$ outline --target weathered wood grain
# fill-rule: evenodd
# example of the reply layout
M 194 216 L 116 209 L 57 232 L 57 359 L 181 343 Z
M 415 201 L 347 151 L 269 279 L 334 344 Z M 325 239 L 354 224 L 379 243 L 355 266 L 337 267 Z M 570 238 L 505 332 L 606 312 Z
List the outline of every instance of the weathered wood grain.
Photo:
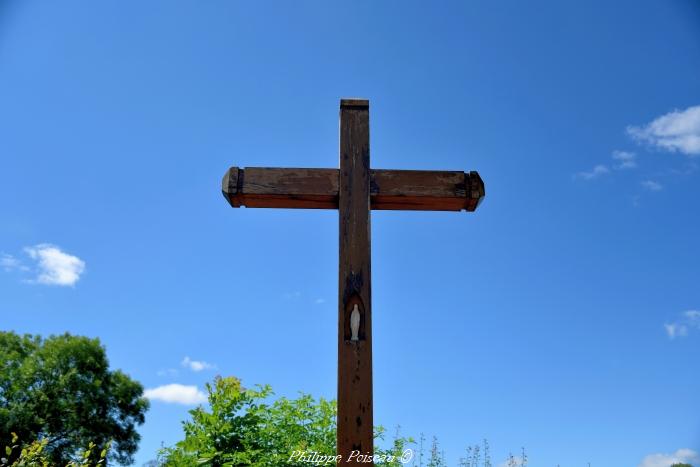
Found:
M 372 174 L 372 209 L 381 210 L 438 210 L 459 211 L 466 208 L 467 203 L 464 172 L 441 171 L 397 170 L 374 170 Z
M 338 378 L 337 452 L 341 457 L 340 465 L 359 464 L 357 457 L 350 461 L 350 455 L 354 450 L 370 457 L 373 453 L 372 339 L 371 326 L 370 167 L 369 130 L 369 105 L 345 105 L 341 101 L 340 118 L 340 158 L 338 207 L 339 211 L 339 257 Z M 356 304 L 360 313 L 359 340 L 351 341 L 350 322 L 351 312 Z
M 281 168 L 242 168 L 232 167 L 224 176 L 222 190 L 229 203 L 235 207 L 331 209 L 338 209 L 339 179 L 339 169 Z M 477 172 L 400 170 L 370 170 L 370 201 L 372 210 L 403 210 L 474 211 L 484 196 L 484 186 Z
M 223 193 L 232 205 L 260 208 L 286 208 L 337 209 L 338 187 L 338 169 L 275 168 L 247 168 L 238 170 L 238 179 L 243 179 L 239 190 Z M 227 185 L 225 175 L 224 185 L 231 187 L 230 181 Z M 234 175 L 229 175 L 228 180 L 234 179 Z M 234 167 L 228 173 L 238 169 Z

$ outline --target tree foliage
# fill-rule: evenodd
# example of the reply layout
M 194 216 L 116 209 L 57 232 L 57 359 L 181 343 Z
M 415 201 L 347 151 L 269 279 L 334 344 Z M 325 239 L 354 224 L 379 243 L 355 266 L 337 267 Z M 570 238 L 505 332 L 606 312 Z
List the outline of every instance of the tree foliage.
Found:
M 293 455 L 295 452 L 310 455 L 333 457 L 336 453 L 336 403 L 322 398 L 317 401 L 309 395 L 301 394 L 297 399 L 279 398 L 271 403 L 267 401 L 273 393 L 270 386 L 257 386 L 252 389 L 245 389 L 236 377 L 219 377 L 211 384 L 207 384 L 209 409 L 200 406 L 190 411 L 191 419 L 183 423 L 185 439 L 177 443 L 175 447 L 162 449 L 160 456 L 161 465 L 180 467 L 204 465 L 215 467 L 230 466 L 257 466 L 261 467 L 285 465 L 291 467 L 309 466 L 309 461 Z M 397 433 L 392 446 L 386 450 L 376 449 L 375 455 L 400 454 L 410 439 L 400 437 Z M 375 437 L 382 439 L 385 430 L 379 426 Z M 383 465 L 402 465 L 397 462 Z
M 104 348 L 100 345 L 99 340 L 65 334 L 44 339 L 30 335 L 20 336 L 12 332 L 0 332 L 0 440 L 8 440 L 16 436 L 23 440 L 37 440 L 43 444 L 42 453 L 49 459 L 50 465 L 64 465 L 83 458 L 86 446 L 102 446 L 112 440 L 110 459 L 123 464 L 131 463 L 140 438 L 135 428 L 144 422 L 144 415 L 148 407 L 148 401 L 142 397 L 143 387 L 120 371 L 110 371 Z M 97 463 L 100 453 L 96 450 L 90 454 L 93 458 L 90 462 Z M 14 452 L 7 462 L 14 462 L 20 454 Z

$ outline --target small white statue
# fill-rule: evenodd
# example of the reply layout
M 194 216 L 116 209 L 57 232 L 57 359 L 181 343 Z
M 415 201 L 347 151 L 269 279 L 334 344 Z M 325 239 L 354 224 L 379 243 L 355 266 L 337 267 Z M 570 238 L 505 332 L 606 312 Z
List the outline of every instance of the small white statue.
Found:
M 357 341 L 359 340 L 358 336 L 360 324 L 360 314 L 357 303 L 355 304 L 353 309 L 351 313 L 350 321 L 351 333 L 351 341 Z

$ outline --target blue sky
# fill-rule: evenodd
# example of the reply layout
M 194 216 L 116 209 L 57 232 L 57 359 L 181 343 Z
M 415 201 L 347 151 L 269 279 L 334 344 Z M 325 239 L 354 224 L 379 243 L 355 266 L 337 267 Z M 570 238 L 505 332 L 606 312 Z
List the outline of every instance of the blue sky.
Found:
M 700 225 L 700 5 L 690 1 L 548 2 L 295 2 L 185 1 L 56 2 L 2 0 L 0 14 L 0 329 L 45 335 L 65 332 L 100 337 L 112 364 L 143 383 L 153 397 L 137 459 L 139 465 L 182 436 L 180 425 L 192 403 L 215 374 L 239 376 L 245 384 L 270 383 L 279 395 L 293 396 L 299 391 L 335 398 L 338 213 L 331 211 L 231 209 L 219 193 L 221 176 L 229 166 L 338 167 L 338 99 L 355 96 L 371 99 L 371 160 L 374 168 L 479 170 L 488 195 L 476 213 L 372 212 L 375 421 L 411 435 L 436 435 L 453 466 L 467 445 L 488 437 L 497 463 L 525 445 L 532 466 L 663 467 L 675 459 L 700 463 L 700 286 L 698 232 Z

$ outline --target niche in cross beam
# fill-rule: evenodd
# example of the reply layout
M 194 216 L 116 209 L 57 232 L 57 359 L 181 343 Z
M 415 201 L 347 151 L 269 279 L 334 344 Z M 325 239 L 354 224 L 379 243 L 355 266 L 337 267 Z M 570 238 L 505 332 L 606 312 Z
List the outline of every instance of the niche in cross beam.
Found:
M 344 340 L 347 342 L 355 342 L 364 341 L 366 337 L 365 316 L 365 309 L 362 300 L 358 294 L 354 293 L 346 300 L 345 306 L 344 319 Z

